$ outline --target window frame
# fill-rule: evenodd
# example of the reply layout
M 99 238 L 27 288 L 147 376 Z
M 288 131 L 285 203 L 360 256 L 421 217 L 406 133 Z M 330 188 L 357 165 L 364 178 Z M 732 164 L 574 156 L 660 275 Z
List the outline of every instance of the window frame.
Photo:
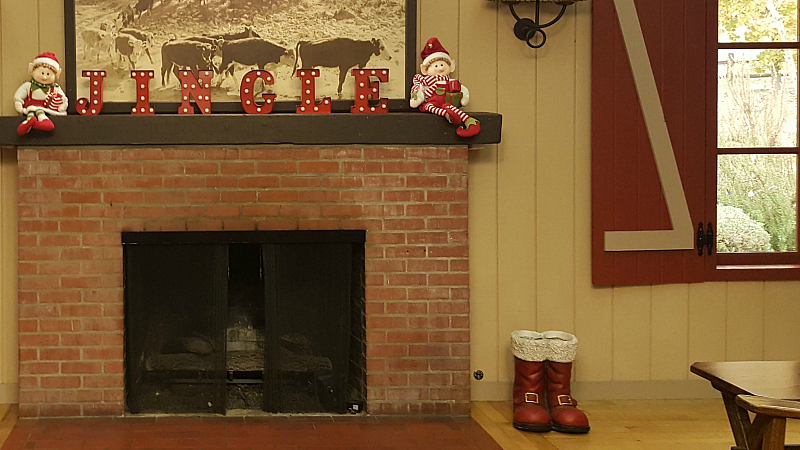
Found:
M 706 149 L 706 211 L 711 220 L 716 235 L 718 221 L 716 216 L 717 200 L 717 160 L 719 155 L 736 154 L 795 154 L 800 165 L 800 110 L 797 114 L 798 138 L 797 147 L 722 148 L 718 147 L 718 71 L 717 64 L 719 51 L 726 49 L 791 49 L 800 52 L 800 40 L 789 42 L 732 42 L 720 43 L 718 38 L 719 20 L 718 0 L 708 1 L 707 25 L 707 64 L 706 68 L 707 122 L 708 135 Z M 706 260 L 706 277 L 708 281 L 745 281 L 800 280 L 800 248 L 793 252 L 759 253 L 717 253 L 715 238 L 714 251 Z M 800 208 L 796 208 L 796 242 L 800 243 L 797 237 L 800 226 Z M 796 95 L 800 96 L 800 87 Z M 800 109 L 800 100 L 796 105 Z M 800 17 L 800 6 L 797 11 Z M 798 63 L 796 69 L 800 68 Z

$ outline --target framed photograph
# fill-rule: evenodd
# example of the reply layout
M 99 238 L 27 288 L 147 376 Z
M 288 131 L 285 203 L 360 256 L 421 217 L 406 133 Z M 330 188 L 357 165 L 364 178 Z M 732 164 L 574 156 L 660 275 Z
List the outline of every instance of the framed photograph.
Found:
M 136 102 L 136 85 L 130 74 L 130 70 L 153 70 L 155 77 L 149 85 L 150 101 L 157 113 L 176 114 L 181 101 L 180 85 L 176 75 L 178 70 L 213 71 L 210 100 L 212 113 L 244 113 L 238 93 L 242 76 L 252 69 L 267 69 L 274 77 L 274 85 L 265 85 L 259 79 L 254 89 L 257 99 L 262 92 L 276 94 L 273 112 L 294 112 L 302 93 L 296 69 L 319 69 L 320 75 L 316 80 L 316 99 L 331 97 L 333 112 L 347 112 L 353 103 L 355 78 L 350 73 L 352 68 L 389 69 L 389 81 L 380 83 L 380 97 L 389 99 L 389 111 L 411 110 L 408 103 L 412 77 L 416 72 L 416 0 L 65 0 L 66 55 L 63 65 L 71 113 L 75 112 L 75 100 L 89 97 L 89 79 L 81 76 L 82 71 L 105 70 L 102 113 L 129 113 Z

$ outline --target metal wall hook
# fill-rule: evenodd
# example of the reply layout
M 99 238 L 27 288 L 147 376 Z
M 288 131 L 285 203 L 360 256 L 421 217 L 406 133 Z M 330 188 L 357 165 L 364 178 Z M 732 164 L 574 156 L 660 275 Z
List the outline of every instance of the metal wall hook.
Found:
M 562 7 L 558 15 L 552 20 L 544 24 L 540 24 L 540 0 L 535 1 L 535 14 L 534 19 L 526 18 L 520 18 L 516 13 L 514 9 L 514 5 L 520 2 L 512 2 L 508 3 L 511 13 L 517 21 L 514 27 L 514 33 L 517 38 L 526 42 L 529 47 L 537 49 L 541 47 L 545 44 L 547 38 L 544 29 L 556 23 L 564 14 L 569 3 L 560 3 Z M 535 39 L 537 35 L 541 36 L 540 40 Z

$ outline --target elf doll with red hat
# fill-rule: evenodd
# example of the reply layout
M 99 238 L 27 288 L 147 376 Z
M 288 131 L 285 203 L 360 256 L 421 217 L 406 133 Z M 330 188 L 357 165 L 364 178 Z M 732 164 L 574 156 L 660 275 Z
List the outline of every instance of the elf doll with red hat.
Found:
M 469 102 L 469 90 L 457 80 L 449 77 L 455 66 L 454 61 L 435 36 L 428 40 L 421 53 L 422 60 L 421 73 L 414 76 L 410 102 L 411 107 L 418 107 L 422 111 L 440 115 L 459 127 L 456 132 L 459 136 L 468 137 L 476 135 L 480 130 L 480 123 L 459 109 L 460 105 L 466 106 Z
M 31 76 L 31 80 L 24 83 L 18 88 L 14 95 L 15 109 L 20 113 L 26 115 L 26 119 L 18 126 L 17 131 L 20 135 L 26 134 L 33 128 L 47 131 L 54 130 L 54 125 L 46 114 L 66 115 L 67 103 L 67 98 L 63 90 L 55 81 L 61 75 L 61 68 L 57 59 L 53 53 L 46 52 L 39 55 L 29 64 L 28 72 Z

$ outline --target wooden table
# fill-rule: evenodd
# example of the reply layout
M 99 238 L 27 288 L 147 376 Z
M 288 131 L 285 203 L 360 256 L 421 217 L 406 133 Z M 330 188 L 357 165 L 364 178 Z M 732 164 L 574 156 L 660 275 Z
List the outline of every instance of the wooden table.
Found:
M 736 402 L 737 395 L 754 395 L 781 400 L 800 400 L 800 361 L 743 361 L 741 362 L 696 362 L 691 367 L 691 372 L 710 381 L 713 387 L 721 393 L 734 436 L 736 446 L 732 447 L 733 450 L 748 450 L 748 437 L 753 428 L 747 410 Z M 785 448 L 800 449 L 800 446 L 791 445 Z

